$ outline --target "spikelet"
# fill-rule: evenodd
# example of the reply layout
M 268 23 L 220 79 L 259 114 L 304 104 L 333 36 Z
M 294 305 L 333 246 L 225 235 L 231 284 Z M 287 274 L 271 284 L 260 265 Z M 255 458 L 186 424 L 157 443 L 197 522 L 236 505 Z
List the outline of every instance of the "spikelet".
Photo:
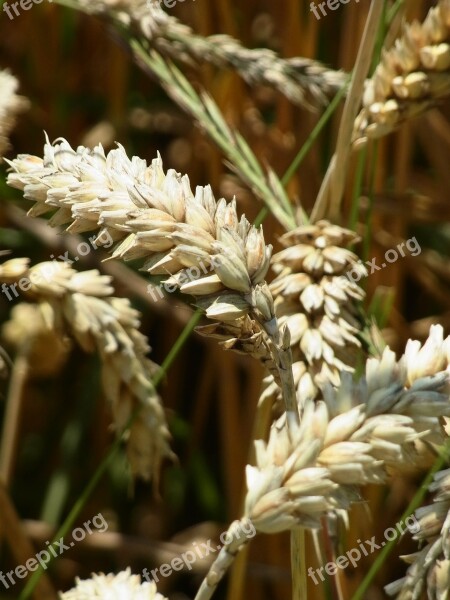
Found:
M 450 415 L 450 336 L 444 342 L 442 326 L 433 326 L 426 344 L 422 347 L 413 342 L 414 353 L 404 355 L 398 363 L 394 353 L 386 347 L 380 359 L 368 359 L 364 378 L 356 383 L 348 373 L 343 373 L 340 385 L 336 388 L 328 384 L 323 387 L 323 401 L 306 403 L 300 424 L 287 430 L 284 425 L 285 417 L 281 417 L 272 427 L 268 442 L 256 441 L 256 466 L 247 466 L 247 494 L 244 515 L 252 521 L 257 531 L 265 533 L 279 532 L 300 525 L 310 528 L 320 528 L 320 518 L 331 510 L 346 510 L 353 501 L 359 498 L 358 486 L 370 483 L 383 483 L 386 478 L 386 466 L 396 466 L 414 459 L 414 441 L 419 438 L 435 442 L 442 442 L 445 436 L 440 423 L 441 417 Z M 425 360 L 423 370 L 417 370 L 416 356 L 420 354 Z
M 429 600 L 448 600 L 450 592 L 450 469 L 446 469 L 435 474 L 434 481 L 429 487 L 429 491 L 435 494 L 433 504 L 418 509 L 415 513 L 417 525 L 410 528 L 414 539 L 420 543 L 422 549 L 414 554 L 402 557 L 410 566 L 405 577 L 386 586 L 386 591 L 389 595 L 396 596 L 397 600 L 410 600 L 420 597 L 425 585 Z
M 17 89 L 19 85 L 17 79 L 8 72 L 0 70 L 0 159 L 9 147 L 8 136 L 14 126 L 16 120 L 17 114 L 26 108 L 28 104 L 26 99 L 16 94 Z
M 363 99 L 363 108 L 355 122 L 353 138 L 358 145 L 369 138 L 377 138 L 388 134 L 405 121 L 423 112 L 436 104 L 438 99 L 450 93 L 450 0 L 439 0 L 437 6 L 431 8 L 424 22 L 414 22 L 405 26 L 403 36 L 397 40 L 393 48 L 383 53 L 382 59 L 373 76 L 367 83 Z
M 315 224 L 300 227 L 282 236 L 281 241 L 285 249 L 273 256 L 273 269 L 277 276 L 269 287 L 275 299 L 275 309 L 281 327 L 284 323 L 290 328 L 294 367 L 294 378 L 297 388 L 297 398 L 300 405 L 308 398 L 316 398 L 321 384 L 328 382 L 338 385 L 341 371 L 353 372 L 357 359 L 362 353 L 361 343 L 358 334 L 363 329 L 358 310 L 358 302 L 364 298 L 364 293 L 357 283 L 366 273 L 365 268 L 354 253 L 345 247 L 357 241 L 357 236 L 351 231 L 324 221 L 320 221 Z M 264 394 L 272 392 L 269 385 Z
M 152 476 L 157 481 L 161 460 L 172 455 L 169 446 L 169 434 L 162 405 L 151 380 L 158 367 L 146 358 L 149 348 L 146 338 L 139 332 L 140 314 L 131 307 L 128 299 L 113 297 L 109 276 L 100 275 L 97 270 L 78 272 L 62 262 L 46 262 L 30 267 L 28 259 L 19 258 L 9 260 L 0 265 L 0 282 L 15 285 L 15 290 L 25 290 L 27 299 L 37 302 L 47 327 L 56 332 L 70 334 L 86 352 L 98 351 L 102 362 L 102 382 L 104 393 L 111 405 L 115 428 L 121 433 L 132 413 L 138 406 L 142 407 L 131 427 L 127 444 L 127 453 L 133 475 L 149 480 Z M 11 287 L 8 292 L 12 300 L 15 295 Z
M 91 579 L 81 580 L 77 577 L 75 587 L 64 593 L 59 594 L 60 600 L 164 600 L 168 600 L 157 592 L 157 588 L 154 581 L 141 583 L 141 576 L 131 574 L 130 567 L 116 575 L 111 573 L 107 575 L 101 574 L 92 574 Z
M 346 77 L 343 72 L 331 70 L 317 61 L 299 57 L 284 59 L 269 49 L 249 49 L 241 45 L 239 41 L 227 35 L 215 35 L 204 37 L 195 34 L 193 30 L 162 10 L 159 0 L 77 0 L 77 4 L 80 9 L 91 14 L 101 14 L 115 19 L 137 34 L 145 37 L 153 48 L 166 57 L 189 64 L 203 65 L 205 61 L 222 68 L 226 67 L 234 69 L 249 85 L 263 85 L 273 88 L 297 104 L 310 109 L 325 105 L 328 97 L 332 96 L 344 85 Z
M 235 201 L 215 200 L 210 186 L 198 187 L 193 194 L 188 177 L 170 170 L 165 174 L 160 156 L 149 165 L 137 157 L 129 159 L 121 146 L 105 155 L 101 145 L 92 150 L 82 147 L 73 150 L 64 139 L 58 145 L 45 144 L 43 160 L 35 156 L 21 155 L 9 163 L 13 172 L 8 175 L 8 184 L 24 191 L 25 197 L 36 202 L 28 214 L 36 216 L 57 208 L 50 224 L 70 224 L 68 232 L 100 230 L 96 244 L 101 245 L 105 233 L 117 242 L 111 256 L 124 259 L 146 258 L 143 269 L 154 275 L 169 275 L 165 285 L 194 296 L 196 304 L 205 310 L 208 317 L 217 321 L 233 323 L 248 314 L 269 332 L 277 331 L 272 297 L 264 278 L 268 269 L 272 247 L 265 244 L 262 229 L 251 226 L 245 217 L 238 218 Z

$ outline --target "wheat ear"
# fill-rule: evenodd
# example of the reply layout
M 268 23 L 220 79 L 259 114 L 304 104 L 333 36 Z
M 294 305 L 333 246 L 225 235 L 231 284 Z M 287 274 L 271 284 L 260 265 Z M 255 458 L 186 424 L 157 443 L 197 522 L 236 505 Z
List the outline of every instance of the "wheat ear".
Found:
M 270 87 L 287 97 L 292 102 L 311 110 L 324 106 L 328 98 L 336 93 L 345 83 L 345 73 L 329 69 L 318 61 L 299 57 L 283 59 L 270 49 L 247 49 L 237 40 L 227 35 L 215 35 L 204 37 L 195 34 L 192 29 L 175 18 L 163 11 L 158 3 L 146 0 L 58 0 L 58 2 L 84 11 L 88 13 L 101 15 L 125 25 L 136 35 L 145 38 L 151 46 L 166 57 L 189 64 L 202 65 L 205 61 L 221 68 L 232 68 L 250 85 L 262 85 Z
M 275 300 L 275 310 L 280 326 L 287 325 L 291 333 L 294 375 L 299 406 L 307 399 L 317 398 L 320 393 L 320 386 L 327 382 L 338 385 L 342 371 L 353 372 L 359 359 L 365 356 L 360 334 L 364 326 L 358 303 L 364 298 L 364 292 L 356 282 L 366 275 L 366 270 L 357 256 L 345 247 L 358 241 L 357 235 L 351 231 L 323 220 L 313 225 L 301 226 L 279 238 L 285 248 L 273 256 L 272 267 L 277 276 L 269 286 Z M 264 396 L 275 391 L 273 384 L 266 388 Z
M 98 351 L 102 362 L 102 384 L 104 392 L 111 405 L 115 427 L 120 434 L 136 409 L 140 409 L 130 428 L 127 444 L 127 453 L 132 473 L 145 479 L 158 479 L 160 464 L 164 458 L 173 456 L 169 446 L 169 433 L 160 399 L 155 390 L 151 378 L 159 368 L 146 357 L 149 350 L 147 339 L 139 332 L 140 314 L 130 306 L 128 299 L 112 297 L 111 277 L 101 275 L 95 270 L 78 272 L 61 262 L 46 262 L 30 267 L 28 259 L 11 259 L 0 265 L 0 281 L 25 288 L 27 298 L 37 302 L 47 327 L 58 332 L 69 334 L 87 352 Z
M 387 347 L 380 359 L 371 358 L 367 361 L 365 375 L 359 382 L 354 382 L 349 373 L 344 373 L 338 388 L 328 384 L 323 388 L 323 400 L 315 404 L 310 400 L 305 403 L 300 424 L 287 432 L 284 414 L 272 427 L 268 442 L 256 441 L 256 466 L 247 466 L 247 493 L 243 520 L 250 520 L 258 533 L 276 533 L 301 526 L 312 529 L 321 528 L 321 518 L 333 511 L 344 513 L 354 501 L 360 500 L 359 486 L 369 483 L 383 484 L 387 477 L 386 467 L 414 460 L 414 441 L 420 438 L 441 443 L 445 438 L 440 421 L 442 417 L 450 415 L 450 337 L 444 340 L 442 326 L 432 326 L 428 340 L 423 346 L 418 342 L 409 341 L 403 356 L 398 362 L 393 352 Z M 234 542 L 228 557 L 226 546 L 206 579 L 195 600 L 206 600 L 211 597 L 231 559 L 246 540 L 241 538 L 241 544 Z
M 436 6 L 430 9 L 423 23 L 415 22 L 405 25 L 403 35 L 395 41 L 395 45 L 390 49 L 383 52 L 382 58 L 371 79 L 367 82 L 363 100 L 363 107 L 355 123 L 353 138 L 354 145 L 358 146 L 372 138 L 378 138 L 391 132 L 405 121 L 424 112 L 437 103 L 440 98 L 450 93 L 450 0 L 439 0 Z
M 166 284 L 194 297 L 196 305 L 204 309 L 209 318 L 235 326 L 235 332 L 243 331 L 243 325 L 252 327 L 242 339 L 250 343 L 264 334 L 272 341 L 271 350 L 285 388 L 284 399 L 288 396 L 293 415 L 296 410 L 287 331 L 280 337 L 271 294 L 265 280 L 273 247 L 265 244 L 262 229 L 251 226 L 245 217 L 238 218 L 235 201 L 215 200 L 210 186 L 196 188 L 195 194 L 191 191 L 189 179 L 171 170 L 165 173 L 159 156 L 148 167 L 145 161 L 135 157 L 130 160 L 121 146 L 105 155 L 101 145 L 92 150 L 82 147 L 73 150 L 65 140 L 55 145 L 45 143 L 44 159 L 24 154 L 9 162 L 12 171 L 7 180 L 10 185 L 24 191 L 25 197 L 36 202 L 28 214 L 35 216 L 57 209 L 50 221 L 52 225 L 69 224 L 68 232 L 100 230 L 95 243 L 99 245 L 112 238 L 117 242 L 111 257 L 124 259 L 145 258 L 144 270 L 152 274 L 169 275 Z M 200 277 L 192 278 L 190 269 L 198 269 Z M 257 352 L 266 350 L 267 344 L 259 344 Z M 247 316 L 251 317 L 244 322 L 239 320 Z

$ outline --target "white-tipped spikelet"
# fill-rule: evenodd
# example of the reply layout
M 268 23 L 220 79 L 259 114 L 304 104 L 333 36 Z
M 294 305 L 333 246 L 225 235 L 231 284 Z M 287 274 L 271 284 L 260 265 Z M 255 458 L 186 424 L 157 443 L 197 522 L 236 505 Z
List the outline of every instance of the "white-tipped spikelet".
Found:
M 216 200 L 209 185 L 191 190 L 189 178 L 171 170 L 164 172 L 160 156 L 149 164 L 137 157 L 128 158 L 122 146 L 106 154 L 100 145 L 92 150 L 82 147 L 73 150 L 66 140 L 53 144 L 45 143 L 43 159 L 28 155 L 21 155 L 9 163 L 11 167 L 8 184 L 24 191 L 24 197 L 35 202 L 29 213 L 32 217 L 56 210 L 49 223 L 53 225 L 68 225 L 68 232 L 98 231 L 96 245 L 115 240 L 115 246 L 109 250 L 114 258 L 131 259 L 140 258 L 146 261 L 141 269 L 153 275 L 166 275 L 166 289 L 178 290 L 194 297 L 196 305 L 204 309 L 209 318 L 222 323 L 220 335 L 226 335 L 226 328 L 231 328 L 226 347 L 249 353 L 267 363 L 270 369 L 271 356 L 264 335 L 276 331 L 273 299 L 265 280 L 273 247 L 265 244 L 262 229 L 253 227 L 244 216 L 238 217 L 235 201 Z M 203 334 L 218 330 L 205 328 Z
M 45 144 L 43 159 L 28 155 L 21 155 L 9 163 L 12 171 L 8 177 L 8 184 L 23 190 L 26 198 L 37 202 L 30 212 L 33 217 L 58 208 L 50 223 L 69 224 L 68 231 L 75 232 L 99 230 L 98 244 L 106 233 L 117 242 L 111 256 L 125 259 L 146 258 L 143 269 L 152 274 L 170 276 L 168 282 L 183 292 L 193 295 L 211 318 L 221 321 L 232 321 L 252 311 L 264 321 L 270 321 L 274 316 L 271 294 L 261 288 L 271 258 L 271 246 L 265 245 L 262 230 L 252 227 L 245 217 L 238 218 L 235 201 L 215 200 L 210 186 L 199 187 L 193 192 L 188 178 L 170 170 L 165 173 L 159 156 L 149 165 L 137 157 L 129 159 L 121 146 L 105 155 L 101 145 L 91 150 L 80 146 L 75 150 L 64 140 L 55 145 Z

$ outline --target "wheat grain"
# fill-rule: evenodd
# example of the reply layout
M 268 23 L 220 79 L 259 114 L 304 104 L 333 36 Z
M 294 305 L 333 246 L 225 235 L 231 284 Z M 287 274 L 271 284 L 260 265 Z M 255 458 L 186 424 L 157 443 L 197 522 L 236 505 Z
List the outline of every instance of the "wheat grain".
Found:
M 440 416 L 448 416 L 450 409 L 449 363 L 450 359 L 450 337 L 443 341 L 443 327 L 434 326 L 423 349 L 417 342 L 410 342 L 401 360 L 397 362 L 392 351 L 386 348 L 381 358 L 367 360 L 365 378 L 355 384 L 349 374 L 343 373 L 338 388 L 328 384 L 323 387 L 323 400 L 315 406 L 310 402 L 306 402 L 301 423 L 293 435 L 287 436 L 281 420 L 273 426 L 268 444 L 257 442 L 257 467 L 248 467 L 248 492 L 246 504 L 246 516 L 252 519 L 257 530 L 270 532 L 283 530 L 298 523 L 317 528 L 324 512 L 338 508 L 346 509 L 355 496 L 355 491 L 351 486 L 370 482 L 381 483 L 385 478 L 384 467 L 412 460 L 413 440 L 420 438 L 442 441 Z
M 100 230 L 96 243 L 101 244 L 104 232 L 118 242 L 111 255 L 116 259 L 146 258 L 143 270 L 153 274 L 171 275 L 166 283 L 195 297 L 197 304 L 206 310 L 207 316 L 218 321 L 233 321 L 251 312 L 272 334 L 276 328 L 272 298 L 264 279 L 269 266 L 272 247 L 265 244 L 262 230 L 251 226 L 245 217 L 238 218 L 235 199 L 228 205 L 224 199 L 216 201 L 210 187 L 197 187 L 195 194 L 191 190 L 188 177 L 171 170 L 165 173 L 159 156 L 148 167 L 145 161 L 134 156 L 130 161 L 122 147 L 105 154 L 101 145 L 92 150 L 80 146 L 75 152 L 65 140 L 54 146 L 47 143 L 44 150 L 44 159 L 23 154 L 10 163 L 13 172 L 8 175 L 8 183 L 24 191 L 25 197 L 36 202 L 28 214 L 36 216 L 57 208 L 50 224 L 70 224 L 68 232 Z M 201 268 L 207 272 L 193 281 L 188 269 Z
M 141 409 L 131 426 L 127 443 L 127 452 L 132 473 L 145 479 L 158 479 L 160 463 L 164 458 L 172 456 L 169 446 L 169 434 L 162 405 L 151 380 L 159 367 L 145 357 L 149 350 L 146 337 L 139 332 L 140 314 L 131 307 L 127 299 L 112 297 L 111 277 L 101 275 L 96 270 L 77 272 L 65 263 L 55 262 L 46 262 L 30 267 L 28 259 L 9 259 L 0 266 L 0 282 L 14 283 L 20 280 L 28 298 L 38 303 L 41 313 L 48 328 L 72 336 L 86 352 L 98 351 L 102 362 L 102 384 L 105 395 L 111 404 L 115 427 L 120 433 L 127 424 L 132 414 L 137 408 Z

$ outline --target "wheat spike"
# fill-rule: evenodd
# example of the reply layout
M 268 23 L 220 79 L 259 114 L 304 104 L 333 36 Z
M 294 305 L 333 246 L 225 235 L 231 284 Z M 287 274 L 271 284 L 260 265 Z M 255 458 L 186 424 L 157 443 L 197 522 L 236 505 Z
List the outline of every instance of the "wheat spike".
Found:
M 245 515 L 252 520 L 257 530 L 271 532 L 291 528 L 295 523 L 318 528 L 320 516 L 326 511 L 341 508 L 346 509 L 355 496 L 355 487 L 369 482 L 380 483 L 385 479 L 384 466 L 412 460 L 413 447 L 412 442 L 420 437 L 434 441 L 443 440 L 439 418 L 450 414 L 450 337 L 444 341 L 442 326 L 434 326 L 424 347 L 417 346 L 418 342 L 410 342 L 401 360 L 397 363 L 394 352 L 386 348 L 380 359 L 371 358 L 367 361 L 365 377 L 356 384 L 349 374 L 343 372 L 340 385 L 336 388 L 329 384 L 323 386 L 323 400 L 316 405 L 306 402 L 301 422 L 296 431 L 288 436 L 282 424 L 283 417 L 273 426 L 268 443 L 257 442 L 257 467 L 248 467 L 247 479 L 248 490 Z
M 149 350 L 146 337 L 139 332 L 140 314 L 130 306 L 128 299 L 112 297 L 111 277 L 101 275 L 96 270 L 77 272 L 65 263 L 57 262 L 46 262 L 30 267 L 28 258 L 9 259 L 0 266 L 0 281 L 6 284 L 13 284 L 25 290 L 26 297 L 38 303 L 41 313 L 48 328 L 61 333 L 68 333 L 87 352 L 98 351 L 102 362 L 102 382 L 104 393 L 111 405 L 115 426 L 119 433 L 126 426 L 131 415 L 137 407 L 141 409 L 131 426 L 127 443 L 127 453 L 133 475 L 149 480 L 152 476 L 157 481 L 161 461 L 166 457 L 172 457 L 169 445 L 169 434 L 162 405 L 150 378 L 159 368 L 145 357 Z
M 197 187 L 195 194 L 191 190 L 188 177 L 171 170 L 165 173 L 159 156 L 148 167 L 145 161 L 134 156 L 130 161 L 122 147 L 105 154 L 101 145 L 92 150 L 82 147 L 74 151 L 65 140 L 56 145 L 45 144 L 44 159 L 23 154 L 10 163 L 13 172 L 8 175 L 8 183 L 24 191 L 25 197 L 36 202 L 28 214 L 36 216 L 57 208 L 50 224 L 70 224 L 68 232 L 100 230 L 96 243 L 101 244 L 105 232 L 117 242 L 112 257 L 125 259 L 146 258 L 143 270 L 153 274 L 170 275 L 165 284 L 195 297 L 196 303 L 206 310 L 207 316 L 218 321 L 233 322 L 249 313 L 273 333 L 276 328 L 272 298 L 264 279 L 269 266 L 272 247 L 265 244 L 262 230 L 251 226 L 245 217 L 238 218 L 235 199 L 228 205 L 224 199 L 216 201 L 210 187 Z
M 28 101 L 24 98 L 16 94 L 19 85 L 17 79 L 7 71 L 0 70 L 0 159 L 9 147 L 8 137 L 15 124 L 16 120 L 17 114 L 25 109 L 28 105 Z
M 414 22 L 405 26 L 402 37 L 397 39 L 393 48 L 384 51 L 381 61 L 377 67 L 373 76 L 367 83 L 363 101 L 363 107 L 355 123 L 353 138 L 356 145 L 363 143 L 369 138 L 377 138 L 388 134 L 405 121 L 424 112 L 437 103 L 438 99 L 450 93 L 450 0 L 439 0 L 437 6 L 431 8 L 423 23 Z
M 267 443 L 261 440 L 256 442 L 256 466 L 247 466 L 247 492 L 243 519 L 251 521 L 258 533 L 273 533 L 293 529 L 299 526 L 314 529 L 321 528 L 321 518 L 333 511 L 345 512 L 353 502 L 360 499 L 359 486 L 369 483 L 383 484 L 387 478 L 386 467 L 414 460 L 414 441 L 420 438 L 440 443 L 446 437 L 439 420 L 450 415 L 450 337 L 444 340 L 442 326 L 433 326 L 426 344 L 410 341 L 402 358 L 398 362 L 393 352 L 387 347 L 380 359 L 368 358 L 364 378 L 355 383 L 349 373 L 344 373 L 337 389 L 330 384 L 323 385 L 323 399 L 315 404 L 312 400 L 306 401 L 300 423 L 287 429 L 285 425 L 285 414 L 273 425 Z M 230 553 L 225 547 L 210 571 L 212 577 L 206 579 L 196 600 L 207 600 L 213 593 L 233 557 L 246 540 L 234 540 Z
M 412 528 L 413 538 L 420 542 L 421 550 L 414 554 L 401 557 L 410 565 L 405 577 L 386 586 L 386 591 L 389 595 L 396 596 L 397 600 L 412 600 L 420 597 L 425 585 L 429 600 L 448 600 L 450 592 L 450 469 L 446 469 L 435 474 L 434 481 L 429 487 L 429 491 L 435 494 L 433 504 L 419 508 L 415 513 L 416 520 L 418 525 Z
M 64 593 L 59 594 L 60 600 L 102 600 L 107 598 L 110 600 L 168 600 L 157 591 L 156 585 L 153 581 L 149 582 L 141 582 L 140 576 L 132 574 L 130 568 L 127 569 L 117 574 L 92 574 L 91 579 L 81 580 L 77 577 L 75 587 Z
M 275 309 L 280 325 L 286 325 L 290 328 L 294 367 L 294 378 L 297 389 L 297 398 L 300 405 L 308 398 L 316 398 L 319 393 L 319 386 L 328 381 L 337 386 L 342 371 L 353 372 L 359 356 L 363 356 L 362 345 L 359 336 L 363 325 L 357 304 L 364 298 L 364 292 L 356 282 L 366 274 L 366 270 L 355 254 L 345 248 L 358 240 L 357 236 L 351 231 L 323 220 L 311 225 L 302 226 L 282 236 L 280 240 L 285 248 L 273 256 L 272 267 L 277 276 L 270 286 L 275 302 Z M 274 387 L 269 383 L 264 395 L 274 392 Z
M 200 65 L 207 61 L 219 67 L 233 68 L 249 85 L 265 85 L 273 88 L 293 102 L 310 109 L 325 106 L 328 97 L 335 93 L 345 84 L 345 73 L 329 69 L 317 61 L 299 57 L 283 59 L 270 49 L 247 49 L 237 40 L 227 35 L 215 35 L 204 37 L 195 34 L 192 29 L 162 10 L 158 2 L 147 0 L 78 0 L 73 3 L 75 7 L 91 14 L 100 14 L 108 17 L 112 17 L 146 39 L 158 52 L 167 57 L 190 64 L 194 63 Z

